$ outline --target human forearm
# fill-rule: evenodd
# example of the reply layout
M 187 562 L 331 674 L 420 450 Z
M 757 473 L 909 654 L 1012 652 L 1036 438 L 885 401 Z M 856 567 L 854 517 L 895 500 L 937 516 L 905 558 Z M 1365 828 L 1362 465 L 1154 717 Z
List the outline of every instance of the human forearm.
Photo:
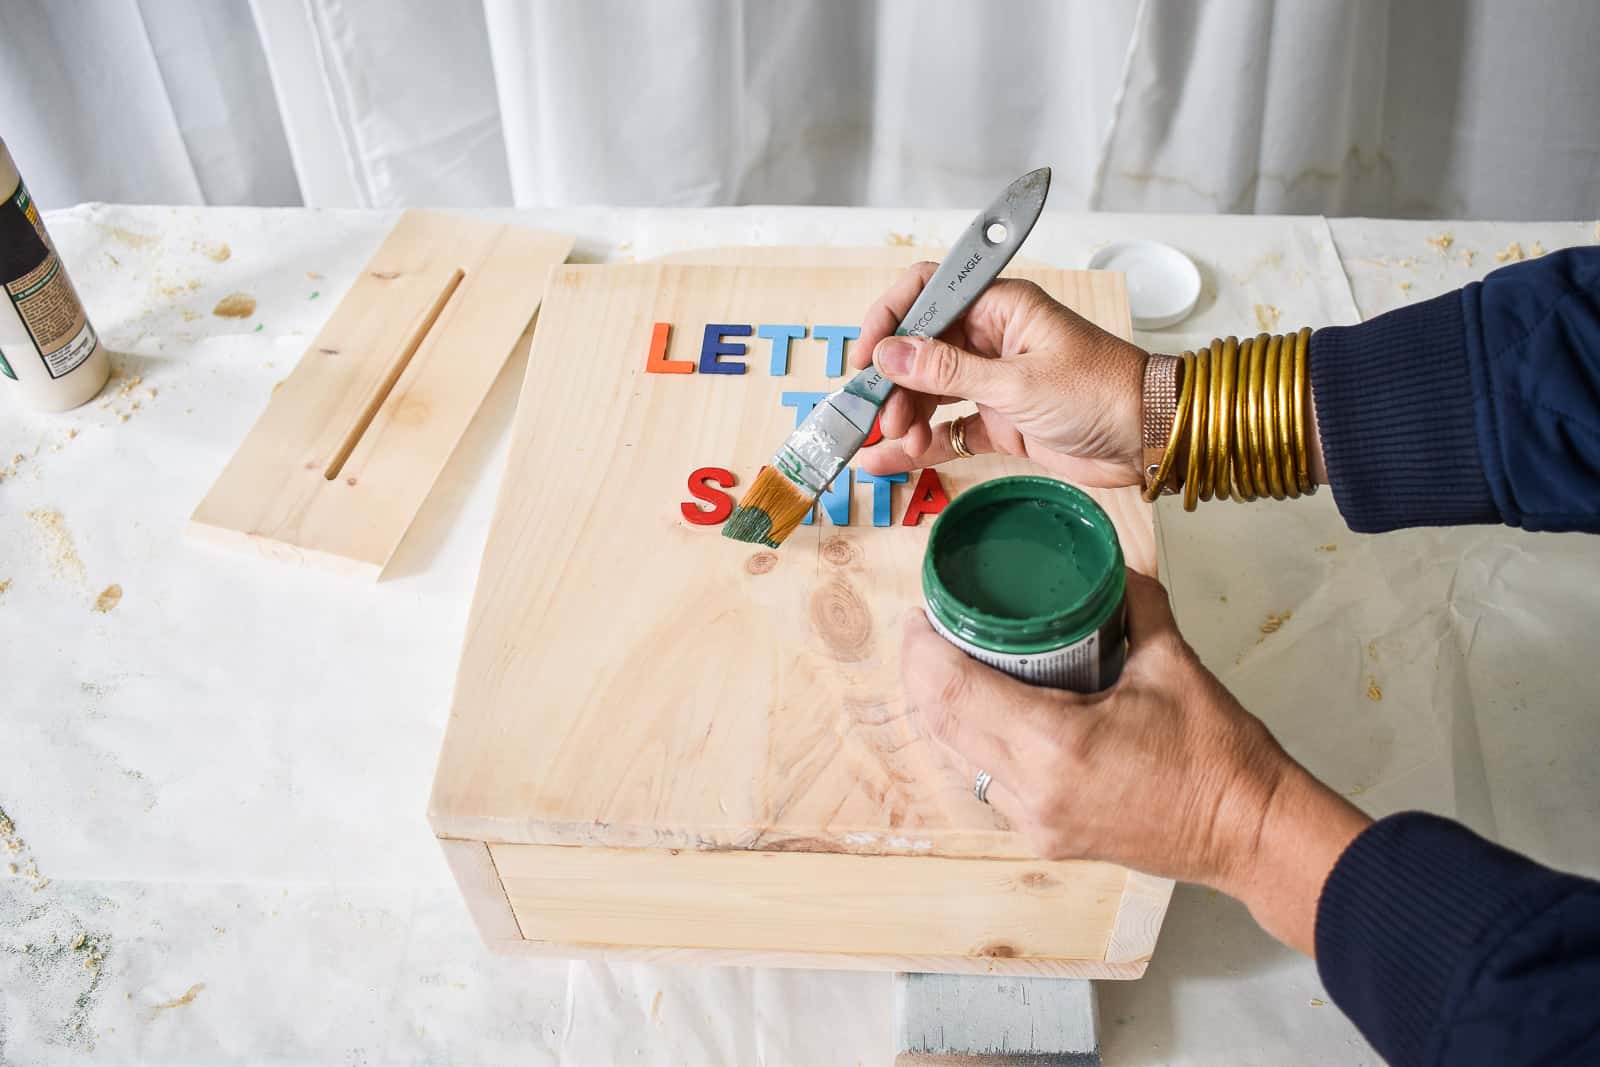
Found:
M 1330 995 L 1390 1064 L 1500 1065 L 1510 1063 L 1571 1064 L 1600 1062 L 1600 1014 L 1593 993 L 1600 985 L 1600 884 L 1554 871 L 1496 845 L 1451 821 L 1415 811 L 1386 817 L 1357 836 L 1336 863 L 1321 892 L 1315 930 L 1318 970 Z
M 1466 349 L 1459 292 L 1398 310 L 1354 327 L 1329 327 L 1313 333 L 1310 354 L 1312 393 L 1317 414 L 1317 439 L 1323 450 L 1326 480 L 1347 523 L 1357 532 L 1378 532 L 1412 526 L 1500 522 L 1483 468 L 1475 417 L 1473 384 Z
M 1258 829 L 1234 845 L 1235 858 L 1214 885 L 1244 903 L 1261 926 L 1280 940 L 1309 955 L 1315 955 L 1315 928 L 1318 900 L 1324 883 L 1344 850 L 1373 820 L 1296 764 L 1287 762 L 1253 820 Z
M 1417 526 L 1502 523 L 1535 529 L 1600 531 L 1600 249 L 1572 249 L 1495 271 L 1485 281 L 1353 326 L 1318 329 L 1311 341 L 1310 370 L 1328 483 L 1348 524 L 1361 533 Z

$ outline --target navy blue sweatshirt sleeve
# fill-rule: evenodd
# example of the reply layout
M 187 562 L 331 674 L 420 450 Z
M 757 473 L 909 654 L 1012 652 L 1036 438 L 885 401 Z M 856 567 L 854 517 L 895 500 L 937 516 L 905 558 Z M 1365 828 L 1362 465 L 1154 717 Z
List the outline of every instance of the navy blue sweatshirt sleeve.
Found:
M 1413 526 L 1503 523 L 1530 529 L 1600 531 L 1600 246 L 1565 250 L 1499 269 L 1479 283 L 1353 326 L 1318 329 L 1310 342 L 1310 371 L 1324 455 L 1337 505 L 1353 531 L 1378 532 Z
M 1450 820 L 1414 812 L 1385 817 L 1364 831 L 1339 859 L 1321 892 L 1315 930 L 1318 969 L 1329 994 L 1391 1065 L 1465 1066 L 1600 1064 L 1600 883 L 1556 872 L 1491 843 Z

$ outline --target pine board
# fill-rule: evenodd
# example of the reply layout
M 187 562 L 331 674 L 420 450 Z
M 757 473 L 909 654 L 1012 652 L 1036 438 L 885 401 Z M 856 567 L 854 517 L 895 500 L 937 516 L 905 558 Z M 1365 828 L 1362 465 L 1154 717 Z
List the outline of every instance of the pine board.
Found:
M 777 941 L 821 953 L 910 957 L 964 929 L 984 931 L 959 954 L 978 959 L 1103 957 L 1126 873 L 1116 865 L 968 860 L 920 856 L 867 856 L 795 852 L 680 851 L 492 845 L 490 849 L 524 936 L 533 940 L 616 943 L 656 949 L 692 945 L 718 950 L 763 951 Z M 1086 904 L 1063 912 L 1059 892 L 1063 874 L 1088 894 Z
M 654 323 L 673 323 L 666 358 L 698 360 L 704 323 L 853 324 L 897 270 L 807 266 L 791 257 L 784 268 L 651 264 L 557 269 L 545 298 L 471 616 L 429 817 L 441 838 L 486 842 L 503 885 L 495 914 L 513 913 L 523 938 L 485 935 L 499 947 L 611 956 L 856 966 L 1121 977 L 1143 972 L 1171 883 L 1154 879 L 1154 923 L 1143 876 L 1097 864 L 1053 864 L 1048 880 L 1017 880 L 1033 860 L 1025 843 L 971 796 L 969 779 L 903 712 L 898 673 L 899 617 L 920 599 L 919 566 L 930 520 L 899 526 L 911 483 L 894 487 L 891 528 L 870 526 L 871 486 L 855 490 L 851 526 L 804 526 L 776 553 L 723 540 L 715 526 L 691 526 L 678 511 L 690 470 L 724 465 L 737 475 L 736 497 L 795 423 L 779 393 L 837 387 L 823 374 L 821 341 L 795 341 L 788 376 L 769 375 L 766 342 L 751 337 L 745 375 L 651 374 L 643 370 Z M 1054 916 L 1083 916 L 1093 935 L 1014 937 L 1018 906 L 992 894 L 965 914 L 938 912 L 940 861 L 993 868 L 992 885 L 1031 886 Z M 1021 270 L 1082 313 L 1126 337 L 1129 325 L 1121 276 L 1082 272 Z M 1096 494 L 1117 522 L 1131 564 L 1155 571 L 1152 512 L 1131 490 Z M 905 901 L 876 909 L 887 860 L 906 865 L 931 917 L 908 923 Z M 940 472 L 950 494 L 1001 474 L 1037 471 L 1024 461 L 982 456 Z M 796 877 L 821 893 L 810 923 L 779 922 L 771 894 Z M 883 940 L 828 941 L 826 915 L 887 924 Z M 706 931 L 727 915 L 750 915 L 748 930 L 720 939 Z M 622 880 L 637 894 L 601 899 L 581 888 Z M 456 870 L 468 895 L 482 891 L 481 871 Z
M 425 211 L 405 212 L 268 405 L 191 518 L 189 533 L 197 540 L 375 578 L 381 573 L 500 370 L 529 327 L 550 269 L 565 260 L 574 240 L 569 236 Z

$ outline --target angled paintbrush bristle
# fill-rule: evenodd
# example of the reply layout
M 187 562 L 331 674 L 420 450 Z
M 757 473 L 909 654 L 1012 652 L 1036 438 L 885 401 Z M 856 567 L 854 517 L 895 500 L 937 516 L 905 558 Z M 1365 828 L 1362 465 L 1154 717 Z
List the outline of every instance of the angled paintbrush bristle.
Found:
M 761 544 L 776 548 L 789 536 L 815 504 L 815 498 L 775 468 L 769 466 L 761 472 L 739 506 L 725 523 L 723 529 L 724 536 L 738 541 Z

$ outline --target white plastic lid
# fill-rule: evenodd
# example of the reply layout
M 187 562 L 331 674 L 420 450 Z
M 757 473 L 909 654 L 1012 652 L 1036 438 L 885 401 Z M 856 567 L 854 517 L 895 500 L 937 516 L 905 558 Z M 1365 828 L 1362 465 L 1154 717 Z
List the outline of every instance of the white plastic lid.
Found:
M 1094 253 L 1088 264 L 1089 269 L 1119 271 L 1126 275 L 1132 324 L 1136 329 L 1153 330 L 1174 325 L 1188 316 L 1196 306 L 1201 291 L 1201 278 L 1197 265 L 1183 253 L 1170 245 L 1150 240 L 1134 240 L 1113 243 Z

